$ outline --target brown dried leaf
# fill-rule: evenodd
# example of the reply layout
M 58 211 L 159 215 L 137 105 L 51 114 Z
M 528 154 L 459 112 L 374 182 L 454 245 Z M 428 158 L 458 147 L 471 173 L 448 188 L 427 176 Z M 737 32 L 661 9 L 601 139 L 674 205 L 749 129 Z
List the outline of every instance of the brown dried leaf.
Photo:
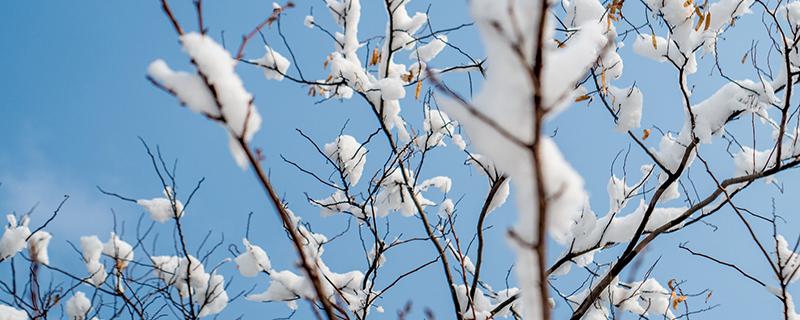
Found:
M 672 302 L 672 306 L 673 310 L 677 310 L 678 305 L 683 302 L 687 299 L 687 296 L 683 295 L 681 295 L 674 298 L 673 298 Z M 674 295 L 674 292 L 673 293 Z
M 580 96 L 575 99 L 575 102 L 579 102 L 587 100 L 591 98 L 589 95 L 588 95 L 585 94 Z
M 369 65 L 377 65 L 379 61 L 380 57 L 380 53 L 377 47 L 373 50 Z
M 654 33 L 651 33 L 651 38 L 652 44 L 655 50 L 659 49 L 657 47 L 657 39 Z
M 699 31 L 699 30 L 703 24 L 703 23 L 705 19 L 705 15 L 700 14 L 699 17 L 697 24 L 695 28 L 695 31 Z
M 642 140 L 645 140 L 649 138 L 651 131 L 648 129 L 644 129 L 643 131 Z

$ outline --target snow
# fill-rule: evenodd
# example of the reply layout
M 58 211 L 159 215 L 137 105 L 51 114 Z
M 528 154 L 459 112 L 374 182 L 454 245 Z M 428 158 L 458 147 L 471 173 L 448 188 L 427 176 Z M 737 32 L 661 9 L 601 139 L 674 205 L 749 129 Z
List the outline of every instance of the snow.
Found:
M 151 199 L 140 199 L 135 202 L 141 206 L 149 213 L 151 218 L 155 221 L 162 223 L 176 217 L 175 212 L 177 212 L 177 217 L 182 217 L 185 212 L 182 202 L 180 200 L 174 199 L 175 203 L 175 207 L 173 209 L 173 204 L 171 200 L 174 196 L 170 188 L 168 186 L 164 191 L 164 197 L 160 197 Z
M 213 274 L 203 291 L 198 290 L 198 294 L 196 299 L 196 303 L 202 306 L 198 315 L 200 317 L 205 317 L 217 314 L 219 313 L 227 306 L 229 298 L 225 290 L 224 277 L 218 274 Z
M 618 115 L 617 127 L 617 131 L 624 132 L 634 129 L 639 128 L 642 115 L 643 97 L 640 89 L 636 87 L 620 88 L 609 86 L 608 89 L 608 94 L 611 99 L 610 103 L 614 112 Z
M 314 290 L 310 283 L 303 278 L 287 270 L 283 271 L 272 272 L 270 275 L 271 283 L 268 289 L 263 293 L 248 295 L 245 299 L 252 301 L 262 302 L 271 301 L 286 301 L 291 310 L 295 310 L 298 306 L 293 300 L 297 299 L 297 296 L 306 297 L 315 297 Z
M 440 110 L 436 109 L 432 109 L 428 107 L 425 111 L 425 118 L 423 124 L 423 129 L 426 135 L 421 135 L 416 138 L 416 143 L 420 148 L 427 149 L 439 146 L 447 146 L 443 141 L 446 136 L 452 135 L 457 125 L 457 123 L 449 118 L 447 114 Z
M 26 239 L 30 234 L 30 230 L 28 227 L 29 218 L 25 215 L 18 224 L 17 218 L 13 215 L 10 214 L 6 216 L 8 223 L 5 227 L 5 231 L 0 239 L 0 261 L 12 258 L 21 251 L 27 247 Z
M 253 96 L 246 91 L 241 80 L 234 70 L 236 62 L 224 48 L 208 36 L 193 32 L 182 35 L 180 39 L 187 54 L 192 58 L 198 69 L 206 78 L 208 83 L 214 87 L 221 112 L 231 133 L 243 138 L 246 142 L 250 141 L 255 132 L 260 129 L 261 117 L 252 102 Z M 247 167 L 240 155 L 234 155 L 241 168 Z
M 380 90 L 383 100 L 397 100 L 401 99 L 405 97 L 405 89 L 402 82 L 399 78 L 383 78 L 377 82 L 377 89 Z
M 356 65 L 360 65 L 356 51 L 360 46 L 358 38 L 358 26 L 361 14 L 360 0 L 326 0 L 326 3 L 333 17 L 337 24 L 345 28 L 343 34 L 338 34 L 342 45 L 340 51 L 344 56 L 352 62 L 356 62 Z
M 279 81 L 283 79 L 290 65 L 289 60 L 268 46 L 265 46 L 265 54 L 261 58 L 251 61 L 264 68 L 264 72 L 265 78 Z
M 83 259 L 86 264 L 87 270 L 89 274 L 89 278 L 87 281 L 99 287 L 105 280 L 107 276 L 104 265 L 100 261 L 101 254 L 103 250 L 103 244 L 97 236 L 85 236 L 80 238 Z
M 244 87 L 242 81 L 234 71 L 236 62 L 226 50 L 209 36 L 191 31 L 180 36 L 180 41 L 186 53 L 190 56 L 198 71 L 198 75 L 172 71 L 163 60 L 157 60 L 151 63 L 148 69 L 148 75 L 158 83 L 169 90 L 193 111 L 214 119 L 218 119 L 225 124 L 231 135 L 242 137 L 245 142 L 249 142 L 260 128 L 262 120 L 257 108 L 252 103 L 253 97 Z M 247 168 L 247 159 L 241 147 L 231 138 L 230 149 L 238 165 L 243 169 Z M 214 93 L 209 89 L 213 87 Z
M 304 26 L 306 26 L 308 28 L 313 28 L 315 23 L 314 16 L 310 15 L 307 15 L 304 19 Z
M 532 61 L 535 31 L 510 35 L 519 38 L 522 57 L 508 43 L 509 36 L 501 30 L 537 30 L 538 4 L 532 2 L 472 0 L 471 12 L 480 31 L 486 53 L 491 64 L 486 73 L 486 79 L 480 92 L 470 103 L 486 117 L 499 124 L 518 140 L 531 143 L 533 128 L 530 99 L 533 91 L 529 76 L 520 65 L 520 58 Z M 466 108 L 452 101 L 443 101 L 444 110 L 459 122 L 470 136 L 472 144 L 513 181 L 517 198 L 518 220 L 515 231 L 522 242 L 533 242 L 536 236 L 532 227 L 537 224 L 538 213 L 525 208 L 536 208 L 535 190 L 530 152 L 469 113 Z M 588 19 L 562 48 L 545 41 L 543 79 L 543 105 L 552 117 L 573 101 L 578 82 L 595 63 L 609 41 L 604 21 Z M 551 198 L 548 213 L 548 232 L 557 242 L 564 243 L 571 238 L 571 228 L 580 219 L 587 194 L 584 190 L 582 177 L 566 162 L 554 141 L 543 136 L 539 144 L 547 197 Z M 522 318 L 536 318 L 541 307 L 537 291 L 537 257 L 526 246 L 517 246 L 517 274 L 522 287 Z M 553 25 L 546 23 L 545 37 L 551 38 Z M 579 11 L 578 20 L 584 19 Z M 514 10 L 509 11 L 512 2 Z
M 495 294 L 486 294 L 481 287 L 477 287 L 474 295 L 474 299 L 470 300 L 467 295 L 471 289 L 464 285 L 457 285 L 456 290 L 457 295 L 461 309 L 461 313 L 465 320 L 483 320 L 496 319 L 500 317 L 505 318 L 512 316 L 511 307 L 518 313 L 521 309 L 518 300 L 499 310 L 493 316 L 492 311 L 501 303 L 520 292 L 519 288 L 510 288 L 499 291 Z
M 709 29 L 712 31 L 718 31 L 724 27 L 724 25 L 729 23 L 736 18 L 743 16 L 743 15 L 751 13 L 750 7 L 755 3 L 755 0 L 720 0 L 710 5 L 709 10 L 712 18 L 711 20 Z
M 207 273 L 201 262 L 190 254 L 188 257 L 164 256 L 155 256 L 151 258 L 154 264 L 154 273 L 168 285 L 174 286 L 181 297 L 188 297 L 190 292 L 192 293 L 192 301 L 197 305 L 201 306 L 198 316 L 203 317 L 214 315 L 222 311 L 228 304 L 229 298 L 225 290 L 224 277 L 215 272 Z
M 341 135 L 332 142 L 325 144 L 323 149 L 326 156 L 334 162 L 347 180 L 350 185 L 356 185 L 361 177 L 367 159 L 366 157 L 367 149 L 355 140 L 355 138 L 349 135 Z
M 518 294 L 520 290 L 515 287 L 512 288 L 504 289 L 497 292 L 496 296 L 492 300 L 492 304 L 496 306 L 503 302 L 507 300 L 511 297 Z M 512 308 L 517 311 L 521 309 L 519 305 L 519 300 L 516 300 L 505 307 L 499 310 L 496 314 L 496 316 L 506 318 L 512 316 Z
M 432 41 L 427 44 L 423 45 L 419 47 L 410 54 L 409 60 L 416 61 L 428 62 L 434 59 L 445 47 L 448 40 L 446 35 L 436 35 Z
M 776 262 L 777 266 L 776 266 L 780 271 L 784 279 L 788 279 L 788 283 L 793 283 L 800 277 L 800 273 L 797 268 L 800 268 L 800 255 L 799 255 L 793 251 L 794 245 L 790 245 L 782 235 L 777 235 L 775 238 L 777 242 L 777 256 L 778 258 Z
M 252 244 L 246 239 L 242 239 L 245 248 L 244 252 L 235 258 L 235 261 L 241 274 L 246 277 L 252 277 L 256 276 L 263 271 L 269 271 L 271 267 L 270 261 L 265 251 L 260 247 Z
M 167 284 L 172 285 L 177 281 L 178 273 L 177 269 L 180 263 L 180 258 L 176 256 L 152 256 L 151 259 L 154 267 L 154 271 L 159 278 Z
M 621 178 L 621 179 L 615 176 L 610 177 L 607 187 L 609 198 L 609 209 L 608 214 L 614 214 L 627 207 L 628 204 L 631 198 L 637 194 L 646 181 L 651 176 L 654 171 L 654 165 L 645 165 L 641 167 L 642 178 L 632 186 L 628 185 L 625 177 Z
M 466 150 L 466 142 L 462 136 L 462 135 L 455 133 L 454 132 L 451 139 L 454 144 L 458 147 L 458 149 L 463 151 Z
M 402 216 L 409 217 L 415 215 L 418 211 L 412 199 L 400 169 L 395 167 L 391 172 L 382 182 L 382 188 L 375 201 L 376 210 L 375 214 L 380 217 L 385 217 L 391 212 L 398 211 Z M 434 202 L 423 197 L 421 193 L 432 187 L 438 188 L 441 192 L 445 193 L 449 192 L 452 182 L 448 177 L 439 176 L 424 181 L 414 188 L 415 199 L 422 209 L 436 204 Z M 415 185 L 414 174 L 411 172 L 407 172 L 406 177 L 410 185 Z
M 417 186 L 417 191 L 428 191 L 429 188 L 432 187 L 439 189 L 443 193 L 448 193 L 452 187 L 452 182 L 451 178 L 444 176 L 438 176 L 425 180 Z
M 68 319 L 73 320 L 83 320 L 87 319 L 87 315 L 91 309 L 91 302 L 82 291 L 77 291 L 71 298 L 67 300 L 65 307 L 65 312 Z
M 650 278 L 643 281 L 639 281 L 625 284 L 620 282 L 616 278 L 612 283 L 607 290 L 602 291 L 601 295 L 584 316 L 583 319 L 607 319 L 607 315 L 611 312 L 608 308 L 610 304 L 617 306 L 619 310 L 629 312 L 642 317 L 651 317 L 670 319 L 676 319 L 670 307 L 671 297 L 671 292 L 659 284 L 655 279 Z M 586 290 L 567 298 L 569 303 L 575 306 L 579 305 L 583 300 L 591 287 Z
M 800 320 L 800 314 L 797 313 L 795 304 L 792 296 L 787 290 L 785 292 L 779 288 L 771 286 L 767 286 L 767 290 L 772 294 L 779 298 L 784 300 L 786 307 L 785 311 L 786 319 L 791 320 Z
M 426 22 L 428 16 L 424 13 L 416 12 L 413 17 L 409 15 L 406 6 L 412 1 L 407 0 L 403 1 L 397 1 L 391 2 L 389 10 L 392 12 L 391 17 L 391 25 L 394 30 L 388 30 L 388 23 L 386 33 L 387 39 L 391 38 L 391 41 L 385 41 L 383 52 L 395 51 L 402 48 L 408 50 L 412 48 L 415 42 L 414 36 Z M 383 56 L 381 66 L 385 66 L 385 63 L 393 63 L 387 60 Z M 388 47 L 391 42 L 391 49 Z M 386 76 L 384 73 L 382 76 Z
M 199 75 L 180 71 L 174 71 L 167 65 L 165 61 L 159 59 L 154 61 L 149 65 L 147 75 L 175 94 L 179 100 L 194 112 L 215 117 L 219 117 L 219 112 L 214 97 L 208 89 L 204 81 Z
M 128 264 L 133 260 L 134 256 L 133 247 L 126 242 L 120 239 L 116 233 L 112 232 L 109 240 L 104 244 L 102 252 L 105 255 L 111 257 L 115 260 L 115 267 L 121 270 L 127 267 Z
M 487 213 L 491 213 L 492 212 L 503 205 L 507 200 L 510 194 L 510 179 L 505 179 L 500 186 L 492 199 L 488 208 Z
M 606 8 L 597 0 L 573 0 L 567 5 L 565 7 L 567 15 L 566 14 L 565 22 L 575 27 L 583 25 L 587 23 L 596 23 L 602 19 L 606 12 Z
M 311 201 L 313 205 L 321 207 L 321 215 L 326 217 L 338 213 L 347 212 L 352 213 L 357 217 L 363 219 L 368 216 L 359 208 L 351 203 L 352 199 L 348 198 L 344 191 L 340 190 L 336 190 L 332 195 L 324 199 L 315 200 Z
M 52 237 L 51 233 L 41 230 L 31 235 L 28 241 L 28 248 L 31 260 L 45 265 L 49 265 L 48 245 Z
M 366 283 L 366 288 L 370 288 L 370 281 L 364 278 L 364 274 L 359 271 L 352 271 L 344 273 L 333 272 L 323 261 L 322 256 L 325 250 L 324 245 L 328 240 L 324 235 L 309 231 L 304 225 L 299 223 L 299 218 L 290 212 L 303 242 L 303 252 L 312 264 L 316 265 L 323 279 L 328 280 L 322 282 L 324 294 L 329 297 L 334 295 L 343 297 L 344 302 L 350 311 L 362 310 L 367 307 L 364 304 L 368 296 L 374 297 L 374 293 L 362 288 L 362 283 Z M 288 307 L 293 310 L 297 309 L 297 299 L 312 299 L 316 298 L 316 293 L 309 279 L 303 276 L 298 275 L 288 270 L 271 270 L 269 276 L 271 281 L 269 286 L 264 292 L 246 296 L 247 300 L 260 302 L 273 301 L 281 301 L 286 302 Z M 379 263 L 382 258 L 378 257 Z
M 474 299 L 470 302 L 468 295 L 470 288 L 462 284 L 455 287 L 461 309 L 461 313 L 465 320 L 485 320 L 492 319 L 491 314 L 493 307 L 490 300 L 486 296 L 480 288 L 476 288 Z
M 371 264 L 376 263 L 376 266 L 379 267 L 383 266 L 386 260 L 386 255 L 382 252 L 378 258 L 377 262 L 375 262 L 376 251 L 376 247 L 373 247 L 370 251 L 368 255 L 369 263 Z
M 742 80 L 735 83 L 731 82 L 727 83 L 706 99 L 692 106 L 691 110 L 694 117 L 694 127 L 691 121 L 690 114 L 686 113 L 683 127 L 676 137 L 669 133 L 665 134 L 662 138 L 658 149 L 653 151 L 660 163 L 673 172 L 679 167 L 687 147 L 696 136 L 700 144 L 710 144 L 713 138 L 722 133 L 725 126 L 732 117 L 755 113 L 764 116 L 766 112 L 765 108 L 774 96 L 767 93 L 762 83 L 757 83 L 750 80 Z M 677 183 L 673 183 L 661 198 L 662 202 L 674 199 L 680 196 Z M 740 172 L 747 171 L 747 161 L 738 155 L 735 161 Z M 693 162 L 695 155 L 693 150 L 687 160 L 687 166 Z M 664 182 L 668 176 L 662 172 L 659 176 L 659 182 Z
M 546 59 L 550 62 L 544 65 L 543 78 L 549 80 L 541 82 L 544 95 L 543 104 L 552 110 L 551 117 L 575 100 L 571 93 L 576 89 L 576 84 L 594 64 L 596 60 L 609 40 L 604 33 L 605 23 L 586 23 L 580 29 L 564 47 L 556 50 L 549 51 Z M 522 98 L 520 94 L 515 93 L 516 99 Z M 518 69 L 512 72 L 522 75 Z M 531 82 L 526 80 L 522 84 L 527 85 Z M 564 68 L 567 64 L 570 68 Z M 531 92 L 530 88 L 525 91 Z
M 455 205 L 453 201 L 451 201 L 453 200 L 448 198 L 439 204 L 440 207 L 438 213 L 437 211 L 437 215 L 443 219 L 447 219 L 448 217 L 453 215 L 455 209 Z
M 22 310 L 19 310 L 8 305 L 0 304 L 0 320 L 29 320 L 28 316 L 26 312 Z

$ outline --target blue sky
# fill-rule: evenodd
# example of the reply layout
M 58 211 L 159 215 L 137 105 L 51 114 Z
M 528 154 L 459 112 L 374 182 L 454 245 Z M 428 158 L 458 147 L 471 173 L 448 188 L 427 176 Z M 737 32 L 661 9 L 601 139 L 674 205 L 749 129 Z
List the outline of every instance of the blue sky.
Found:
M 278 269 L 290 268 L 294 255 L 275 215 L 251 173 L 240 170 L 229 156 L 225 132 L 217 125 L 178 106 L 173 98 L 154 88 L 144 77 L 147 64 L 160 57 L 179 70 L 190 66 L 156 1 L 83 1 L 80 6 L 67 2 L 8 1 L 0 3 L 0 31 L 3 41 L 0 88 L 0 212 L 22 212 L 39 203 L 32 223 L 38 225 L 66 194 L 72 196 L 52 226 L 51 262 L 71 270 L 84 271 L 79 256 L 66 245 L 83 235 L 97 234 L 105 241 L 114 224 L 111 209 L 117 213 L 118 230 L 130 235 L 142 209 L 98 193 L 96 185 L 137 199 L 159 196 L 159 185 L 137 136 L 160 147 L 168 159 L 178 159 L 179 193 L 185 196 L 200 177 L 207 179 L 184 219 L 195 247 L 210 229 L 215 240 L 224 235 L 224 243 L 240 244 L 248 212 L 255 212 L 251 239 L 267 251 Z M 265 120 L 253 143 L 264 150 L 272 180 L 293 209 L 318 231 L 332 236 L 348 226 L 345 217 L 320 218 L 318 210 L 307 204 L 304 193 L 320 199 L 331 192 L 280 160 L 279 154 L 327 175 L 324 162 L 294 129 L 299 128 L 322 144 L 331 141 L 349 119 L 345 132 L 362 140 L 376 128 L 373 117 L 361 100 L 319 103 L 296 84 L 263 80 L 260 71 L 242 64 L 237 68 Z M 687 280 L 686 288 L 715 290 L 711 303 L 723 305 L 700 316 L 705 319 L 772 317 L 779 315 L 777 299 L 733 273 L 677 250 L 677 243 L 689 240 L 692 247 L 735 262 L 770 281 L 768 269 L 730 210 L 724 210 L 708 220 L 721 228 L 715 232 L 700 224 L 661 239 L 646 253 L 646 265 L 661 258 L 653 274 L 663 283 L 672 278 Z M 629 144 L 625 136 L 615 133 L 609 116 L 599 103 L 574 105 L 550 125 L 559 130 L 556 138 L 567 158 L 585 178 L 595 212 L 602 213 L 607 209 L 606 187 L 612 158 Z M 614 84 L 621 87 L 636 83 L 645 94 L 644 126 L 656 125 L 666 130 L 678 130 L 683 116 L 675 80 L 677 76 L 671 67 L 634 56 L 629 46 L 620 50 L 626 62 L 623 77 Z M 322 33 L 302 26 L 303 17 L 313 8 L 318 23 L 335 28 L 321 1 L 300 2 L 285 16 L 283 24 L 306 77 L 324 77 L 322 62 L 334 47 Z M 445 174 L 454 177 L 453 197 L 465 196 L 460 206 L 463 232 L 469 235 L 486 185 L 479 174 L 463 165 L 463 155 L 450 148 L 434 152 L 435 159 L 422 177 Z M 224 29 L 227 48 L 237 48 L 240 37 L 271 12 L 271 1 L 206 1 L 206 24 L 217 40 Z M 389 320 L 407 300 L 413 300 L 417 319 L 423 307 L 429 307 L 444 320 L 451 315 L 439 265 L 430 267 L 399 286 L 383 301 Z M 511 202 L 491 215 L 485 279 L 496 288 L 504 288 L 505 274 L 514 261 L 504 236 L 506 228 L 517 219 Z M 786 194 L 780 195 L 773 186 L 757 183 L 737 203 L 769 214 L 771 197 L 775 197 L 777 211 L 790 222 L 780 227 L 789 240 L 799 231 L 793 225 L 797 180 L 795 172 L 782 176 Z M 753 37 L 762 37 L 757 16 L 749 16 L 733 30 L 739 38 L 721 43 L 721 58 L 735 78 L 754 78 L 753 69 L 738 62 Z M 415 0 L 408 11 L 423 11 L 430 5 L 435 30 L 470 21 L 463 2 Z M 342 272 L 364 267 L 358 236 L 352 234 L 329 246 L 324 256 L 334 270 Z M 388 256 L 387 277 L 414 266 L 410 261 L 435 256 L 428 244 L 408 247 Z M 360 38 L 383 34 L 384 11 L 377 1 L 365 1 Z M 707 57 L 691 80 L 698 102 L 724 82 L 715 74 L 709 78 L 711 62 Z M 282 316 L 289 312 L 282 303 L 262 304 L 238 301 L 229 308 L 235 313 Z M 448 35 L 451 41 L 479 58 L 482 52 L 474 27 Z M 727 176 L 733 172 L 732 161 L 725 156 L 723 143 L 707 147 L 709 156 L 718 163 L 714 170 Z M 196 26 L 191 1 L 173 1 L 174 10 L 186 28 Z M 422 234 L 417 220 L 391 216 L 392 228 L 408 235 Z M 403 107 L 408 122 L 420 128 L 421 104 L 408 98 Z M 370 151 L 368 168 L 378 168 L 387 152 L 378 144 Z M 453 51 L 445 51 L 435 63 L 442 65 L 465 63 Z M 635 172 L 645 158 L 633 147 L 628 172 Z M 257 40 L 249 46 L 245 57 L 257 58 L 263 51 Z M 575 288 L 578 276 L 555 280 L 561 288 Z M 278 51 L 285 52 L 274 30 L 266 31 L 268 39 Z M 254 284 L 236 275 L 233 288 L 248 289 Z M 171 238 L 171 226 L 157 225 L 163 242 Z M 448 80 L 466 93 L 466 80 L 461 75 Z M 233 263 L 221 267 L 227 279 L 236 273 Z M 160 254 L 172 254 L 169 243 L 159 243 Z M 266 289 L 267 280 L 256 279 L 256 290 Z M 697 181 L 703 195 L 709 190 L 708 182 Z M 695 167 L 692 175 L 702 181 L 702 167 Z M 223 249 L 211 261 L 229 257 Z M 8 268 L 0 265 L 0 276 L 8 277 Z M 600 257 L 603 262 L 613 256 L 613 251 Z M 563 316 L 566 309 L 562 303 L 557 314 Z M 760 226 L 763 236 L 769 236 L 768 229 Z M 749 130 L 737 123 L 736 130 Z

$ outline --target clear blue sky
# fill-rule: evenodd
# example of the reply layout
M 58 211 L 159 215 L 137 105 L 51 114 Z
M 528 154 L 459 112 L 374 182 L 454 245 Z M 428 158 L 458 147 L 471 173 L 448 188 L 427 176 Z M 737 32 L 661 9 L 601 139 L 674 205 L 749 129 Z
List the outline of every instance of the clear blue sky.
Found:
M 136 199 L 159 196 L 159 185 L 137 136 L 160 148 L 170 160 L 177 157 L 179 181 L 184 196 L 201 176 L 207 179 L 184 220 L 195 248 L 209 229 L 216 240 L 224 233 L 226 243 L 240 244 L 248 212 L 255 212 L 251 239 L 268 251 L 277 269 L 290 268 L 294 255 L 276 217 L 251 173 L 241 171 L 229 156 L 225 134 L 219 126 L 178 106 L 173 98 L 154 88 L 144 77 L 147 64 L 161 57 L 178 70 L 189 66 L 157 1 L 7 1 L 0 3 L 0 31 L 3 41 L 0 88 L 0 212 L 22 212 L 39 203 L 32 223 L 37 226 L 66 194 L 72 196 L 52 226 L 51 264 L 83 272 L 80 258 L 65 242 L 76 243 L 81 235 L 97 234 L 105 241 L 113 225 L 111 208 L 125 224 L 125 234 L 131 234 L 142 209 L 98 193 L 95 184 Z M 295 131 L 298 127 L 322 144 L 333 139 L 348 119 L 347 133 L 362 141 L 376 127 L 372 116 L 361 100 L 315 104 L 316 98 L 306 97 L 306 89 L 291 83 L 264 80 L 260 71 L 242 64 L 238 68 L 265 121 L 253 143 L 264 150 L 273 181 L 292 208 L 318 231 L 332 236 L 348 226 L 345 217 L 320 218 L 318 210 L 306 203 L 304 192 L 315 198 L 325 197 L 331 192 L 280 160 L 279 154 L 326 174 L 324 162 Z M 777 299 L 733 273 L 677 250 L 678 242 L 689 240 L 692 247 L 735 262 L 770 281 L 768 269 L 728 209 L 708 220 L 721 228 L 715 232 L 700 224 L 660 239 L 646 254 L 646 265 L 661 257 L 653 275 L 663 283 L 672 278 L 688 281 L 686 288 L 715 290 L 711 302 L 723 305 L 699 317 L 706 319 L 775 318 L 780 312 Z M 585 178 L 595 212 L 602 215 L 607 209 L 606 187 L 612 158 L 629 144 L 625 136 L 615 133 L 609 116 L 599 103 L 574 105 L 550 126 L 559 128 L 556 138 L 567 158 Z M 617 86 L 627 86 L 635 81 L 645 94 L 644 126 L 657 125 L 664 130 L 678 130 L 683 117 L 673 69 L 632 55 L 630 43 L 620 51 L 625 60 L 625 71 Z M 323 77 L 322 62 L 334 47 L 320 32 L 302 27 L 303 18 L 312 6 L 318 23 L 336 29 L 321 1 L 302 2 L 285 16 L 284 27 L 307 77 Z M 482 177 L 462 164 L 463 156 L 450 148 L 433 153 L 437 158 L 422 177 L 445 174 L 454 177 L 453 197 L 466 196 L 460 207 L 462 233 L 470 235 L 486 185 Z M 440 319 L 449 319 L 451 310 L 439 265 L 429 267 L 398 287 L 383 302 L 388 320 L 407 300 L 413 300 L 417 319 L 423 306 L 432 308 Z M 237 48 L 241 36 L 271 12 L 271 1 L 206 1 L 206 23 L 217 40 L 224 29 L 227 48 Z M 485 278 L 497 289 L 504 287 L 505 272 L 514 263 L 503 234 L 516 219 L 512 201 L 491 216 Z M 780 226 L 787 238 L 794 239 L 799 228 L 793 227 L 797 185 L 796 172 L 783 176 L 786 195 L 779 195 L 774 187 L 758 183 L 738 200 L 738 204 L 769 214 L 769 197 L 776 196 L 777 209 L 790 223 Z M 762 37 L 757 16 L 746 16 L 749 22 L 737 23 L 738 40 L 721 43 L 722 58 L 735 78 L 754 78 L 753 69 L 738 63 L 751 38 Z M 431 2 L 431 16 L 437 30 L 470 21 L 463 1 L 415 0 L 408 11 L 424 11 Z M 357 236 L 353 234 L 328 247 L 324 256 L 335 271 L 344 272 L 365 266 Z M 435 256 L 427 243 L 390 254 L 384 280 L 413 266 L 410 261 Z M 383 34 L 385 14 L 377 1 L 365 1 L 360 39 Z M 240 300 L 230 306 L 230 312 L 249 314 L 245 319 L 261 319 L 260 315 L 284 316 L 289 311 L 282 303 L 260 304 Z M 707 58 L 689 83 L 696 85 L 695 98 L 697 102 L 723 83 L 716 74 L 708 80 L 712 60 Z M 468 28 L 450 35 L 450 40 L 478 57 L 482 55 L 475 28 Z M 733 172 L 731 161 L 724 156 L 724 144 L 704 148 L 719 165 L 713 169 L 726 176 Z M 417 220 L 391 216 L 392 227 L 408 236 L 422 234 Z M 191 1 L 173 1 L 174 9 L 186 28 L 196 26 Z M 421 104 L 408 98 L 403 111 L 412 125 L 420 128 Z M 236 273 L 230 294 L 250 287 L 230 263 L 221 269 L 227 280 Z M 156 230 L 162 233 L 159 254 L 170 254 L 171 226 L 159 225 Z M 570 292 L 583 272 L 574 271 L 576 275 L 555 281 L 559 287 Z M 378 168 L 386 151 L 376 144 L 368 168 Z M 446 65 L 465 62 L 448 50 L 434 64 Z M 644 158 L 634 146 L 628 171 L 636 173 Z M 700 166 L 692 172 L 704 195 L 710 189 Z M 263 52 L 257 40 L 248 47 L 246 57 L 259 57 Z M 274 29 L 265 34 L 278 51 L 285 52 Z M 268 282 L 262 277 L 255 281 L 257 292 L 266 288 Z M 223 248 L 212 259 L 215 263 L 229 256 Z M 450 79 L 455 86 L 466 91 L 462 77 Z M 598 261 L 609 261 L 614 252 L 599 255 Z M 0 276 L 8 277 L 8 266 L 0 266 Z M 566 307 L 560 302 L 558 315 L 563 317 Z M 760 227 L 765 240 L 769 230 Z M 553 257 L 561 250 L 553 247 Z

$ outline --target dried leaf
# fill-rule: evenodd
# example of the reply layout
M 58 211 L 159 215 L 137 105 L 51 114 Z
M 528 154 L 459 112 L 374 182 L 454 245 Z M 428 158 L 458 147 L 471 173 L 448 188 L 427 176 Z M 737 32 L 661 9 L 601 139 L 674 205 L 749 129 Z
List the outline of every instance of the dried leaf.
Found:
M 575 102 L 579 102 L 584 101 L 590 99 L 590 96 L 585 94 L 580 96 L 575 99 Z
M 706 20 L 705 23 L 704 31 L 707 31 L 709 29 L 711 20 L 711 12 L 708 12 L 705 19 Z
M 324 70 L 325 68 L 326 70 L 328 66 L 330 61 L 332 60 L 332 56 L 330 54 L 323 63 Z
M 703 24 L 703 23 L 705 19 L 705 15 L 700 14 L 699 17 L 697 24 L 695 28 L 695 31 L 699 31 L 699 30 Z
M 659 49 L 657 47 L 657 39 L 654 33 L 651 33 L 651 38 L 652 44 L 655 50 Z
M 642 140 L 645 140 L 649 138 L 651 131 L 648 129 L 644 129 L 643 131 Z
M 706 296 L 705 303 L 709 303 L 708 302 L 712 296 L 713 291 L 709 291 Z
M 741 64 L 744 64 L 746 60 L 746 59 L 748 56 L 749 52 L 746 52 L 743 56 L 741 60 Z
M 677 310 L 679 304 L 683 302 L 687 299 L 687 296 L 683 295 L 682 295 L 674 298 L 673 298 L 672 302 L 672 306 L 673 310 Z M 673 293 L 674 295 L 674 292 Z
M 379 61 L 380 57 L 380 53 L 377 47 L 373 50 L 369 65 L 377 65 Z
M 673 294 L 674 296 L 675 284 L 676 280 L 674 279 L 670 279 L 668 282 L 668 287 L 669 287 L 672 292 L 673 290 Z
M 606 95 L 607 90 L 606 79 L 606 72 L 605 74 L 606 69 L 602 65 L 601 63 L 602 72 L 601 70 L 601 87 L 603 95 Z
M 419 99 L 422 87 L 422 83 L 423 81 L 421 79 L 417 81 L 417 85 L 415 91 L 415 99 Z

